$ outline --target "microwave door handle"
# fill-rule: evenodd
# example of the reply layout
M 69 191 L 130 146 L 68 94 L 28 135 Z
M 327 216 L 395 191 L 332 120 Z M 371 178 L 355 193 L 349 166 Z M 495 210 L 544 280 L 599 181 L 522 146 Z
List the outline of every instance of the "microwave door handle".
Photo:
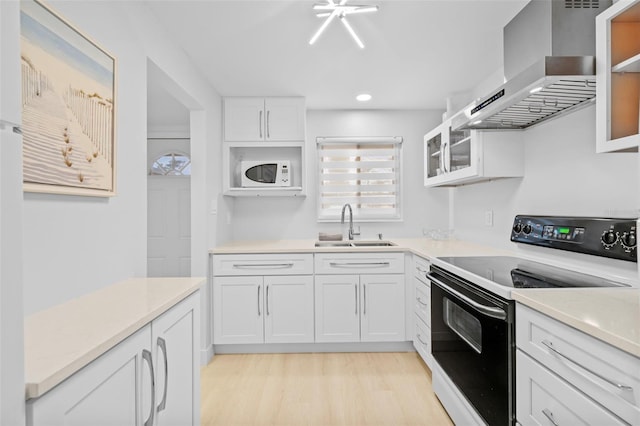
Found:
M 461 293 L 453 289 L 441 281 L 437 279 L 430 273 L 427 276 L 429 280 L 430 280 L 448 292 L 452 294 L 467 304 L 480 313 L 486 316 L 504 321 L 507 317 L 507 313 L 503 309 L 484 305 L 473 300 Z

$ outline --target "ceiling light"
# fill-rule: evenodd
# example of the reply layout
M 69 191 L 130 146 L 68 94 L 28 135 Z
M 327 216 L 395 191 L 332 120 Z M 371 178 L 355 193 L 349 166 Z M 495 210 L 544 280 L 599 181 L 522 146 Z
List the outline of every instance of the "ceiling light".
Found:
M 471 123 L 473 125 L 477 125 L 483 122 L 481 121 L 483 120 L 477 120 Z
M 373 97 L 369 94 L 364 93 L 362 94 L 357 95 L 356 100 L 357 100 L 361 102 L 366 102 L 371 100 L 372 98 Z
M 533 88 L 529 91 L 531 95 L 532 94 L 542 91 L 541 90 L 544 88 L 541 86 L 536 87 Z
M 326 20 L 312 37 L 309 42 L 310 45 L 313 45 L 335 17 L 339 17 L 342 23 L 359 47 L 364 49 L 364 44 L 355 32 L 353 28 L 349 23 L 347 19 L 347 15 L 374 12 L 378 11 L 378 6 L 362 5 L 348 5 L 346 4 L 348 0 L 340 0 L 339 4 L 333 0 L 327 0 L 327 3 L 323 4 L 315 4 L 312 9 L 318 11 L 315 16 L 322 18 L 326 18 Z

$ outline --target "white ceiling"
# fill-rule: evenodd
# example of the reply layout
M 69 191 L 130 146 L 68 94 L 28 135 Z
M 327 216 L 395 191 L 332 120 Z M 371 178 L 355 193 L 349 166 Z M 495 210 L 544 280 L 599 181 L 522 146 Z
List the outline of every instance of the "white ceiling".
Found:
M 526 4 L 527 0 L 386 0 L 349 0 L 349 4 L 379 4 L 380 10 L 376 13 L 350 16 L 350 22 L 367 47 L 360 50 L 340 23 L 335 20 L 312 47 L 307 42 L 324 20 L 315 17 L 312 7 L 315 1 L 299 0 L 280 1 L 264 0 L 147 1 L 148 6 L 222 96 L 276 96 L 297 95 L 306 97 L 307 107 L 314 109 L 348 109 L 361 108 L 392 109 L 446 109 L 446 97 L 469 91 L 502 67 L 502 27 Z M 366 105 L 355 101 L 355 95 L 366 91 L 374 96 Z M 150 84 L 150 96 L 159 89 Z M 155 110 L 166 101 L 156 103 Z

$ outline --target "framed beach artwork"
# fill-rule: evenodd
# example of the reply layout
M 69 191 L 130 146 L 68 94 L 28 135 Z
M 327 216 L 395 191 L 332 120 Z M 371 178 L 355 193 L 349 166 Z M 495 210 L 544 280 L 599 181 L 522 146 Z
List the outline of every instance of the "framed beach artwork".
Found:
M 115 58 L 109 54 L 44 5 L 34 0 L 21 0 L 21 69 L 22 91 L 23 175 L 24 191 L 109 197 L 115 195 L 115 87 L 116 81 Z

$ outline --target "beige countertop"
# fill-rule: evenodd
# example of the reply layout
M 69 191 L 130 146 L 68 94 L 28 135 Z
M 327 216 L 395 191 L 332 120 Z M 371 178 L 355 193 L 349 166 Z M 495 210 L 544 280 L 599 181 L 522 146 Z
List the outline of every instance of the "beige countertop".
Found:
M 234 241 L 233 241 L 209 250 L 210 254 L 234 254 L 299 253 L 348 252 L 410 252 L 428 258 L 442 256 L 503 255 L 514 254 L 506 250 L 501 250 L 469 242 L 457 240 L 433 240 L 425 238 L 394 238 L 385 240 L 396 244 L 395 246 L 379 247 L 315 247 L 315 239 L 284 240 Z
M 134 278 L 109 286 L 97 291 L 36 313 L 25 318 L 25 365 L 26 399 L 40 396 L 88 364 L 182 300 L 199 289 L 206 278 Z
M 537 289 L 515 290 L 511 294 L 515 300 L 536 310 L 640 358 L 640 289 L 614 288 L 606 288 L 590 289 L 582 288 L 580 289 Z

